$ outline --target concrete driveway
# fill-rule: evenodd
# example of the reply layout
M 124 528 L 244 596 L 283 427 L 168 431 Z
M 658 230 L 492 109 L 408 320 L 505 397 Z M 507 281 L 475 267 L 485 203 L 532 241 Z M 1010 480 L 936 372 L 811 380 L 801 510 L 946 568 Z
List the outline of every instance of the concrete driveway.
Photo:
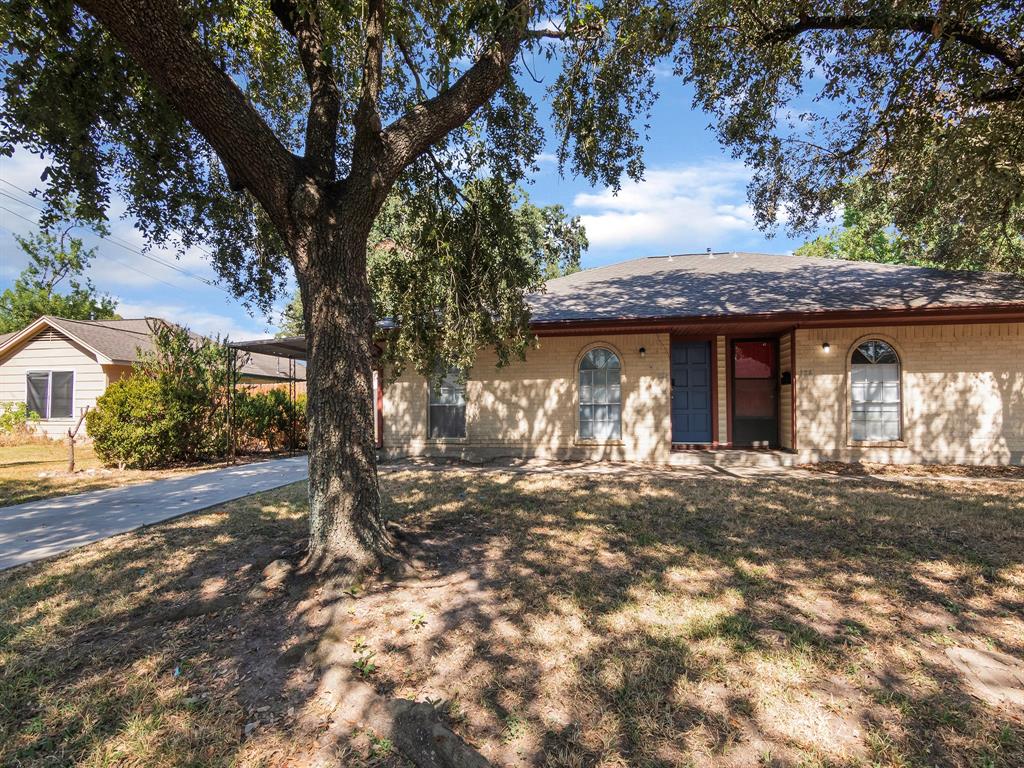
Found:
M 306 479 L 308 471 L 307 457 L 303 455 L 211 470 L 140 484 L 42 500 L 0 508 L 0 570 L 56 554 L 109 536 L 232 500 Z

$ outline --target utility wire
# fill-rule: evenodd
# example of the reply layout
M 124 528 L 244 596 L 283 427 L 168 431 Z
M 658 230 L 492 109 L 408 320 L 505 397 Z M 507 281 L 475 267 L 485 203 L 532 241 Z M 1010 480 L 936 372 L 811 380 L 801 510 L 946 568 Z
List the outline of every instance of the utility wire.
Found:
M 177 290 L 181 290 L 181 286 L 174 284 L 143 270 L 123 260 L 108 254 L 107 256 L 117 263 L 142 275 Z M 0 211 L 4 211 L 13 215 L 37 227 L 39 223 L 27 217 L 4 206 L 0 206 Z
M 0 183 L 3 183 L 31 198 L 35 200 L 36 197 L 34 193 L 10 182 L 4 179 L 0 178 Z M 213 258 L 213 253 L 199 245 L 194 245 L 194 247 L 208 257 Z M 19 200 L 19 202 L 34 208 L 43 213 L 44 209 L 36 205 Z M 116 237 L 110 236 L 111 239 L 116 240 Z
M 184 276 L 189 277 L 218 290 L 233 298 L 233 294 L 215 282 L 196 274 L 156 256 L 140 250 L 118 237 L 92 232 L 94 236 L 166 268 L 176 271 Z M 0 189 L 0 195 L 20 204 L 34 209 L 43 213 L 43 208 L 14 196 Z M 30 197 L 34 197 L 26 190 L 1 178 L 0 181 Z M 9 212 L 39 227 L 38 223 L 5 208 Z M 203 249 L 197 249 L 209 256 L 213 255 Z M 115 259 L 119 263 L 125 264 L 125 262 Z M 144 274 L 148 274 L 137 270 Z

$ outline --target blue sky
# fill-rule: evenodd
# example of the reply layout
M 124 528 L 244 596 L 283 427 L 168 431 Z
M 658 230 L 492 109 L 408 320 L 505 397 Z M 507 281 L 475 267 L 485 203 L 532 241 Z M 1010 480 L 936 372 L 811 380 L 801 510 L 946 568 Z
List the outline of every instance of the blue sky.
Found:
M 755 228 L 745 192 L 750 173 L 721 149 L 707 126 L 709 116 L 691 109 L 692 92 L 666 70 L 658 79 L 661 96 L 652 117 L 646 155 L 647 170 L 641 183 L 625 183 L 618 195 L 579 179 L 560 177 L 552 154 L 542 155 L 539 172 L 527 188 L 533 202 L 540 205 L 561 203 L 571 215 L 581 216 L 592 246 L 582 259 L 584 268 L 647 255 L 713 250 L 761 250 L 786 253 L 804 241 L 787 239 L 781 230 L 770 240 Z M 153 250 L 150 259 L 140 255 L 144 241 L 130 220 L 120 219 L 124 204 L 115 200 L 111 208 L 113 240 L 101 240 L 85 231 L 79 233 L 88 244 L 97 246 L 97 256 L 88 275 L 100 290 L 116 297 L 123 317 L 157 316 L 186 324 L 200 333 L 228 335 L 234 339 L 259 337 L 276 331 L 277 317 L 252 316 L 221 287 L 203 252 L 193 251 L 176 258 L 172 252 Z M 38 188 L 45 161 L 22 150 L 10 158 L 0 157 L 0 290 L 10 285 L 26 262 L 12 235 L 31 233 L 39 204 L 20 191 Z M 535 94 L 544 87 L 530 84 Z

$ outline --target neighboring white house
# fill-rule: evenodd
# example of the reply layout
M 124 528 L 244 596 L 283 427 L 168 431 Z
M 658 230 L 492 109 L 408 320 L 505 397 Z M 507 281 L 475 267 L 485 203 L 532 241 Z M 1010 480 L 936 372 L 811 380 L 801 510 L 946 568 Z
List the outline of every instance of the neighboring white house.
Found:
M 82 321 L 44 316 L 20 331 L 0 336 L 0 402 L 24 402 L 41 416 L 38 430 L 53 438 L 64 436 L 75 423 L 86 406 L 93 407 L 108 385 L 129 373 L 140 351 L 153 351 L 152 328 L 166 321 L 154 318 L 90 321 Z M 288 361 L 270 355 L 250 354 L 246 360 L 239 359 L 241 380 L 249 382 L 272 382 L 289 380 Z M 303 377 L 304 368 L 298 367 L 296 376 Z

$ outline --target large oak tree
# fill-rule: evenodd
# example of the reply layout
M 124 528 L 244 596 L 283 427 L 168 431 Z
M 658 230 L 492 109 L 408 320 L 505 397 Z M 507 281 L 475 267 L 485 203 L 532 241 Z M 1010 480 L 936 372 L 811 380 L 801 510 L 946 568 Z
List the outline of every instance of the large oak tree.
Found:
M 561 168 L 615 188 L 623 174 L 640 178 L 643 121 L 655 97 L 654 63 L 674 55 L 679 74 L 696 85 L 696 103 L 711 114 L 722 141 L 756 171 L 750 194 L 762 224 L 807 228 L 834 211 L 857 176 L 863 204 L 888 211 L 900 230 L 956 253 L 1009 254 L 1000 267 L 1019 268 L 1024 185 L 1024 18 L 1017 0 L 908 0 L 904 2 L 673 0 L 411 2 L 324 0 L 77 0 L 10 0 L 0 12 L 4 98 L 0 111 L 0 148 L 27 147 L 50 158 L 43 195 L 55 207 L 74 192 L 77 218 L 101 220 L 115 190 L 152 241 L 209 247 L 222 276 L 246 299 L 266 306 L 290 264 L 298 278 L 309 341 L 311 566 L 369 566 L 389 556 L 390 542 L 379 513 L 370 402 L 375 319 L 367 266 L 367 239 L 386 200 L 398 198 L 419 225 L 408 253 L 437 255 L 410 264 L 396 258 L 393 286 L 410 293 L 394 303 L 411 314 L 398 318 L 402 350 L 424 370 L 440 363 L 462 363 L 482 344 L 493 344 L 502 360 L 521 352 L 529 341 L 524 293 L 539 286 L 544 272 L 513 226 L 514 188 L 533 167 L 544 140 L 533 101 L 519 83 L 542 60 L 558 65 L 548 87 Z M 415 300 L 424 279 L 438 287 L 428 308 Z
M 597 5 L 522 0 L 468 2 L 348 0 L 78 0 L 11 0 L 2 12 L 4 101 L 0 111 L 0 144 L 7 153 L 20 145 L 49 158 L 43 197 L 55 208 L 73 194 L 78 218 L 101 220 L 115 191 L 151 241 L 209 248 L 219 272 L 245 300 L 267 307 L 290 264 L 300 289 L 309 350 L 310 567 L 358 569 L 389 559 L 392 545 L 380 515 L 371 412 L 371 371 L 375 350 L 375 316 L 367 267 L 367 240 L 385 201 L 396 198 L 420 226 L 409 252 L 436 257 L 395 263 L 400 279 L 388 283 L 417 293 L 429 279 L 437 305 L 422 309 L 426 316 L 397 317 L 407 355 L 425 371 L 440 363 L 461 363 L 480 345 L 493 344 L 502 360 L 521 353 L 529 341 L 524 293 L 541 287 L 546 267 L 542 256 L 522 244 L 527 234 L 515 224 L 516 186 L 533 167 L 544 140 L 534 105 L 516 79 L 536 61 L 559 59 L 563 68 L 551 87 L 564 162 L 595 183 L 617 184 L 623 172 L 639 178 L 641 136 L 635 125 L 653 101 L 653 62 L 671 49 L 669 7 L 622 0 Z

